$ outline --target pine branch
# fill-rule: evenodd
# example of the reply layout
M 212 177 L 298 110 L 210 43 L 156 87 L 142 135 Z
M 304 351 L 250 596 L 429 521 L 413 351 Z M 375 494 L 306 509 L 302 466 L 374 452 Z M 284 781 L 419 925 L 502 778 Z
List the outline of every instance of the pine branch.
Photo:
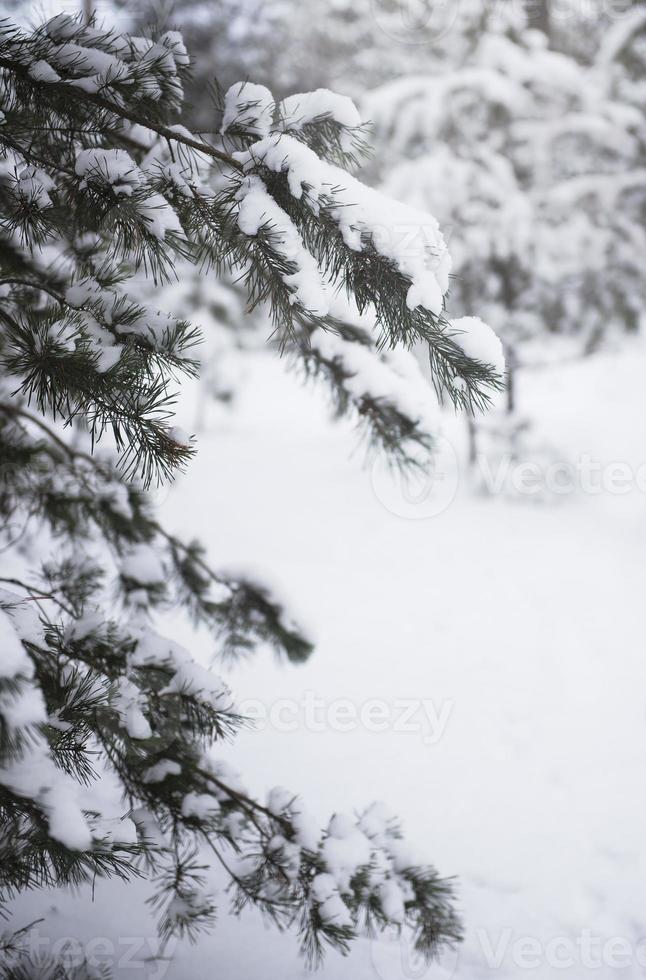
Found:
M 173 141 L 197 151 L 238 171 L 242 169 L 241 164 L 230 155 L 212 146 L 207 142 L 190 137 L 171 128 L 95 94 L 86 92 L 74 87 L 74 98 L 78 98 L 89 105 L 104 110 L 115 116 L 153 131 L 159 136 L 169 141 Z M 30 77 L 26 68 L 19 60 L 0 55 L 0 66 L 32 86 L 47 99 L 51 90 L 66 100 L 70 98 L 70 87 L 63 82 L 39 82 Z

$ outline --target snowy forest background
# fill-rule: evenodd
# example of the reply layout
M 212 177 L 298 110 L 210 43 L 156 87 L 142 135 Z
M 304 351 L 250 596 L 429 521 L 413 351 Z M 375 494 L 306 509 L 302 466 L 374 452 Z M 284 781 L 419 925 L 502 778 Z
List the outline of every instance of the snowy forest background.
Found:
M 455 880 L 465 940 L 427 964 L 397 927 L 357 941 L 346 958 L 331 949 L 318 970 L 326 980 L 517 977 L 643 977 L 646 970 L 646 866 L 643 843 L 646 755 L 642 601 L 646 472 L 643 326 L 646 308 L 646 4 L 601 0 L 446 0 L 225 0 L 140 3 L 98 3 L 96 18 L 133 34 L 179 29 L 194 61 L 186 124 L 192 131 L 215 131 L 214 76 L 224 91 L 240 80 L 267 86 L 277 100 L 323 87 L 350 97 L 357 106 L 372 153 L 355 172 L 365 183 L 439 219 L 453 262 L 449 294 L 454 316 L 480 315 L 503 341 L 508 382 L 486 412 L 468 416 L 433 395 L 425 350 L 414 347 L 419 373 L 400 382 L 437 434 L 432 463 L 417 472 L 399 472 L 366 447 L 352 417 L 337 418 L 325 384 L 276 350 L 266 307 L 251 304 L 239 281 L 177 263 L 177 281 L 157 286 L 137 275 L 136 296 L 203 328 L 200 377 L 182 384 L 177 423 L 194 438 L 198 453 L 173 483 L 150 490 L 167 528 L 187 538 L 198 536 L 218 565 L 265 579 L 316 643 L 305 662 L 282 662 L 265 648 L 223 667 L 240 712 L 254 720 L 219 752 L 260 798 L 277 784 L 303 796 L 318 823 L 381 800 L 402 819 L 412 849 Z M 41 953 L 110 969 L 115 977 L 293 979 L 308 975 L 294 936 L 267 925 L 256 909 L 231 917 L 219 872 L 207 873 L 218 902 L 217 923 L 194 943 L 172 936 L 162 953 L 147 883 L 103 880 L 78 888 L 23 891 L 11 899 L 9 932 L 34 923 L 25 941 Z M 213 664 L 213 639 L 171 611 L 161 614 L 165 629 L 205 666 Z M 75 5 L 3 3 L 6 16 L 31 27 Z M 106 780 L 92 785 L 93 805 L 114 809 L 114 787 Z

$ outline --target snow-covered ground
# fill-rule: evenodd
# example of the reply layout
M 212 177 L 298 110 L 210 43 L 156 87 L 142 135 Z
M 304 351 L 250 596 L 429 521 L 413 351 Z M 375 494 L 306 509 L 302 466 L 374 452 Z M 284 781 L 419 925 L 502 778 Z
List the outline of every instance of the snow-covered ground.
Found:
M 282 585 L 319 640 L 315 655 L 301 668 L 277 664 L 268 652 L 235 668 L 230 681 L 248 710 L 263 711 L 262 730 L 242 733 L 226 753 L 258 794 L 279 783 L 302 794 L 320 819 L 383 799 L 402 817 L 409 839 L 444 873 L 457 875 L 466 942 L 440 964 L 425 967 L 396 938 L 361 941 L 347 960 L 330 952 L 320 975 L 325 980 L 384 980 L 499 977 L 636 978 L 646 974 L 646 877 L 643 818 L 646 801 L 646 674 L 643 639 L 646 465 L 644 365 L 646 345 L 634 340 L 621 351 L 528 377 L 519 390 L 524 407 L 541 419 L 540 432 L 564 460 L 579 462 L 583 471 L 576 493 L 548 493 L 544 503 L 475 496 L 453 459 L 463 457 L 462 422 L 448 421 L 442 469 L 434 497 L 407 498 L 381 471 L 365 467 L 350 426 L 330 426 L 322 392 L 303 387 L 267 354 L 253 360 L 236 412 L 211 422 L 189 473 L 163 503 L 167 525 L 203 538 L 216 564 L 261 567 Z M 14 928 L 43 914 L 42 937 L 78 936 L 84 944 L 101 933 L 117 976 L 294 980 L 307 974 L 292 935 L 278 935 L 251 913 L 238 921 L 227 917 L 225 895 L 216 931 L 194 947 L 177 945 L 170 962 L 141 962 L 155 944 L 154 929 L 141 904 L 148 891 L 96 881 L 94 895 L 36 894 L 15 903 Z M 626 486 L 642 477 L 627 493 L 589 488 Z M 555 470 L 552 483 L 566 478 Z

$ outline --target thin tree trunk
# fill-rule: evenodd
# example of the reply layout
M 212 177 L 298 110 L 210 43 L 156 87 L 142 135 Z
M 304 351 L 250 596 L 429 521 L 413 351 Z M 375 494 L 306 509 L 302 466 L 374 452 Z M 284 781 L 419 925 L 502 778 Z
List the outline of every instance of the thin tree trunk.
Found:
M 551 26 L 550 21 L 550 11 L 549 6 L 550 0 L 525 0 L 525 7 L 530 27 L 542 31 L 549 39 Z
M 506 353 L 507 378 L 506 393 L 506 408 L 507 414 L 513 414 L 515 407 L 515 401 L 516 365 L 515 350 L 513 346 L 507 344 Z
M 477 459 L 477 425 L 472 415 L 467 415 L 467 422 L 468 448 L 468 464 L 470 469 L 474 469 Z

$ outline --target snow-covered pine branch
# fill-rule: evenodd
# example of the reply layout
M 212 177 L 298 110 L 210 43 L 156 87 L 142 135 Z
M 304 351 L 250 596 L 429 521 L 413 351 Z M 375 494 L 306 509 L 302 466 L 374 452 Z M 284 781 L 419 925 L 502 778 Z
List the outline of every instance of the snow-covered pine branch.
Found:
M 381 346 L 429 344 L 433 379 L 439 391 L 465 407 L 482 406 L 502 380 L 492 365 L 468 359 L 452 339 L 444 307 L 451 259 L 434 217 L 398 204 L 370 189 L 337 166 L 355 158 L 363 146 L 364 132 L 352 103 L 324 91 L 294 96 L 275 109 L 269 92 L 238 85 L 226 96 L 223 111 L 223 139 L 240 147 L 228 153 L 173 122 L 187 60 L 179 39 L 165 35 L 142 55 L 143 41 L 117 38 L 59 17 L 29 36 L 6 27 L 0 43 L 0 65 L 6 68 L 3 139 L 18 179 L 8 190 L 6 203 L 13 228 L 32 235 L 36 225 L 40 242 L 60 202 L 75 199 L 75 231 L 110 230 L 109 261 L 131 260 L 149 266 L 155 276 L 168 276 L 172 252 L 199 256 L 202 263 L 242 268 L 252 303 L 268 302 L 280 341 L 299 348 L 311 328 L 326 326 L 330 292 L 341 289 L 353 295 L 360 309 L 375 308 Z M 52 138 L 57 146 L 57 167 L 42 168 L 46 152 L 38 144 Z M 97 132 L 104 132 L 115 146 L 97 146 Z M 143 85 L 142 62 L 155 82 Z M 78 89 L 81 97 L 70 101 L 68 88 Z M 170 84 L 175 97 L 162 97 Z
M 336 815 L 321 829 L 294 795 L 274 789 L 262 803 L 218 757 L 219 745 L 243 725 L 228 685 L 157 628 L 161 611 L 177 608 L 212 635 L 217 662 L 267 646 L 292 663 L 307 658 L 313 643 L 273 591 L 255 578 L 217 571 L 198 542 L 184 542 L 161 526 L 146 492 L 149 482 L 171 476 L 196 451 L 193 439 L 173 423 L 174 384 L 197 372 L 198 330 L 142 301 L 135 275 L 166 283 L 179 262 L 202 269 L 206 289 L 220 268 L 242 277 L 250 307 L 265 303 L 279 342 L 308 371 L 326 378 L 337 409 L 358 418 L 395 461 L 419 463 L 433 436 L 433 402 L 407 347 L 427 343 L 436 391 L 471 409 L 502 384 L 501 347 L 479 319 L 451 325 L 444 311 L 451 261 L 435 218 L 374 192 L 343 170 L 363 150 L 365 133 L 353 104 L 324 90 L 297 95 L 276 106 L 270 93 L 256 85 L 234 86 L 224 99 L 221 137 L 207 140 L 178 123 L 189 58 L 179 35 L 167 32 L 155 41 L 118 34 L 61 15 L 28 34 L 5 22 L 0 31 L 0 451 L 4 463 L 0 507 L 8 554 L 0 606 L 5 654 L 0 671 L 0 892 L 5 903 L 25 888 L 87 883 L 97 875 L 152 876 L 159 886 L 154 898 L 163 938 L 211 927 L 216 907 L 201 870 L 206 853 L 234 886 L 234 908 L 255 904 L 281 925 L 295 925 L 307 955 L 318 960 L 325 942 L 344 951 L 364 927 L 409 927 L 425 957 L 460 938 L 450 883 L 405 849 L 397 822 L 377 806 L 354 818 Z M 91 797 L 91 785 L 109 772 L 123 795 L 116 812 L 106 812 Z M 358 326 L 340 300 L 345 294 L 361 316 Z

